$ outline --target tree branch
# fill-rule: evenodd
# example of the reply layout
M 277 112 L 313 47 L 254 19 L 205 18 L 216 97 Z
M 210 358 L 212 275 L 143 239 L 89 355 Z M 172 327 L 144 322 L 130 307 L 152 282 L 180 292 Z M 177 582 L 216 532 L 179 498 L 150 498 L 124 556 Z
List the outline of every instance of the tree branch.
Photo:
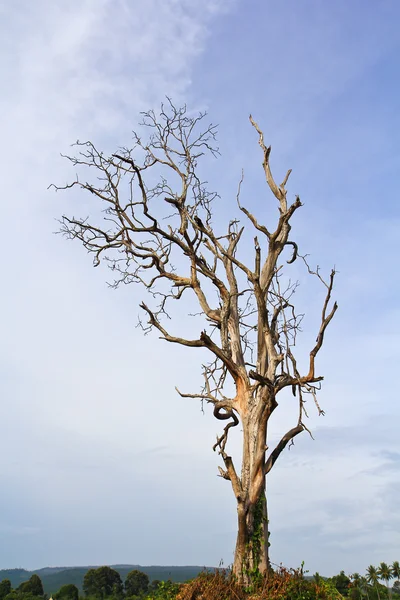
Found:
M 275 448 L 271 453 L 265 464 L 265 474 L 269 473 L 279 456 L 290 441 L 304 430 L 304 425 L 300 424 L 288 431 L 282 438 Z
M 143 301 L 140 305 L 141 308 L 146 311 L 149 317 L 149 321 L 148 322 L 150 326 L 154 326 L 156 328 L 161 332 L 163 336 L 161 339 L 164 339 L 169 342 L 176 343 L 186 346 L 197 347 L 205 347 L 205 343 L 202 339 L 196 340 L 189 340 L 179 337 L 175 337 L 170 335 L 160 323 L 156 318 L 154 314 L 147 306 Z
M 150 133 L 145 140 L 134 133 L 134 148 L 121 148 L 109 157 L 98 151 L 91 142 L 77 143 L 77 157 L 67 157 L 71 164 L 84 171 L 84 177 L 57 189 L 80 187 L 95 204 L 96 219 L 63 216 L 60 230 L 68 239 L 78 239 L 92 256 L 95 267 L 105 260 L 116 277 L 110 287 L 116 288 L 122 284 L 138 283 L 158 301 L 153 311 L 143 301 L 139 306 L 147 314 L 147 324 L 141 325 L 145 333 L 155 328 L 160 332 L 161 339 L 188 347 L 206 348 L 213 354 L 210 363 L 203 366 L 204 385 L 199 393 L 179 393 L 182 398 L 195 398 L 213 404 L 215 419 L 227 422 L 213 448 L 223 457 L 224 469 L 220 469 L 221 476 L 230 480 L 236 497 L 244 502 L 257 497 L 268 473 L 287 444 L 306 427 L 301 420 L 306 414 L 304 393 L 311 394 L 319 414 L 323 414 L 316 396 L 322 376 L 315 375 L 315 361 L 324 341 L 325 332 L 337 309 L 336 302 L 331 305 L 335 270 L 327 283 L 322 279 L 318 268 L 313 272 L 291 235 L 292 216 L 302 204 L 298 196 L 288 206 L 286 186 L 291 172 L 290 168 L 279 186 L 273 178 L 270 163 L 271 147 L 265 144 L 263 132 L 250 115 L 250 122 L 258 135 L 258 142 L 263 154 L 263 169 L 268 187 L 278 202 L 278 213 L 274 222 L 266 225 L 241 204 L 243 172 L 238 187 L 236 199 L 239 211 L 245 215 L 245 224 L 263 236 L 254 238 L 254 254 L 249 267 L 238 250 L 246 237 L 238 219 L 233 215 L 228 219 L 226 228 L 220 232 L 213 218 L 213 205 L 219 195 L 209 191 L 199 176 L 198 163 L 203 154 L 218 155 L 214 125 L 197 130 L 205 115 L 189 116 L 185 107 L 176 108 L 169 99 L 157 116 L 153 110 L 144 113 L 142 126 Z M 297 314 L 292 298 L 299 284 L 290 280 L 290 266 L 299 258 L 303 259 L 310 275 L 316 276 L 326 288 L 318 334 L 309 356 L 308 374 L 301 373 L 297 363 L 296 343 L 303 315 Z M 290 385 L 299 407 L 298 425 L 286 433 L 266 460 L 267 421 L 277 406 L 276 394 Z M 174 336 L 164 326 L 164 317 L 169 318 L 170 300 L 180 300 L 187 290 L 195 304 L 195 310 L 188 310 L 204 320 L 198 340 Z M 240 416 L 244 437 L 241 479 L 237 475 L 232 459 L 225 451 L 230 429 L 238 425 Z M 225 396 L 228 373 L 233 379 L 236 394 L 233 399 Z M 285 262 L 281 256 L 285 249 L 293 251 Z M 97 175 L 92 182 L 85 180 L 88 171 Z

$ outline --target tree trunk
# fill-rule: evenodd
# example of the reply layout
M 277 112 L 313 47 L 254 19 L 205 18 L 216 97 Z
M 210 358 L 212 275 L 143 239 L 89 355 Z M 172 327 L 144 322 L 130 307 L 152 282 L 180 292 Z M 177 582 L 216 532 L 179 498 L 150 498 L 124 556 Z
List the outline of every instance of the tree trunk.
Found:
M 247 505 L 242 501 L 238 501 L 238 531 L 233 568 L 233 572 L 237 579 L 245 585 L 249 585 L 261 575 L 265 575 L 270 570 L 269 551 L 269 533 L 265 490 L 263 490 L 256 503 Z
M 266 575 L 270 569 L 269 552 L 269 535 L 266 492 L 266 477 L 265 473 L 267 425 L 272 398 L 267 395 L 268 391 L 264 388 L 259 390 L 256 398 L 252 398 L 250 390 L 243 397 L 241 417 L 243 430 L 243 448 L 241 478 L 241 493 L 237 496 L 238 530 L 233 569 L 233 573 L 239 582 L 247 586 L 254 582 L 261 575 Z

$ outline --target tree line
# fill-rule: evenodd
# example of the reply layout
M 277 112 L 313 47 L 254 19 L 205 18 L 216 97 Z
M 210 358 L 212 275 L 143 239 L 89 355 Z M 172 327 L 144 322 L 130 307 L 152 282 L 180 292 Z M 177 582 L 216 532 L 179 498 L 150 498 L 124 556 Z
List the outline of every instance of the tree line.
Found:
M 179 589 L 179 584 L 175 584 L 170 581 L 165 582 L 154 579 L 151 583 L 147 574 L 136 569 L 129 572 L 123 584 L 120 574 L 115 570 L 106 566 L 95 569 L 89 569 L 85 575 L 83 582 L 83 590 L 86 597 L 95 600 L 103 600 L 106 598 L 112 600 L 133 600 L 145 598 L 163 598 L 174 597 Z M 75 600 L 77 599 L 58 598 L 54 600 Z
M 12 589 L 10 580 L 6 579 L 0 582 L 0 600 L 167 600 L 193 598 L 198 596 L 192 594 L 197 585 L 198 590 L 205 586 L 208 590 L 207 600 L 214 598 L 212 590 L 216 592 L 218 586 L 224 587 L 224 593 L 229 593 L 230 579 L 229 572 L 203 573 L 187 584 L 180 584 L 170 581 L 150 580 L 147 574 L 135 569 L 129 572 L 124 582 L 116 570 L 107 566 L 89 569 L 84 576 L 83 585 L 84 598 L 80 597 L 79 588 L 73 584 L 65 584 L 49 598 L 44 592 L 41 579 L 37 574 L 33 574 L 30 579 L 20 584 L 16 589 Z M 277 600 L 304 598 L 308 600 L 330 600 L 344 597 L 354 600 L 400 600 L 400 568 L 399 561 L 395 561 L 390 565 L 382 561 L 378 567 L 371 565 L 366 569 L 365 575 L 355 573 L 348 575 L 343 571 L 330 578 L 324 578 L 318 572 L 307 579 L 306 572 L 302 569 L 296 570 L 276 569 L 274 576 L 282 590 L 279 594 L 274 583 L 274 593 L 271 597 L 265 589 L 261 596 L 252 596 L 252 598 L 273 598 Z M 395 583 L 390 586 L 392 579 Z
M 364 576 L 357 572 L 348 576 L 342 571 L 331 579 L 335 586 L 342 596 L 349 597 L 355 600 L 361 600 L 365 598 L 368 600 L 382 600 L 385 598 L 400 599 L 400 566 L 399 561 L 395 561 L 390 565 L 382 561 L 379 566 L 369 565 Z M 317 572 L 313 577 L 317 582 L 321 577 Z M 393 586 L 390 588 L 390 581 L 395 580 Z M 384 581 L 384 585 L 380 582 Z
M 179 585 L 170 581 L 150 580 L 147 574 L 135 569 L 129 572 L 124 582 L 117 571 L 107 566 L 103 566 L 95 569 L 89 569 L 84 576 L 83 585 L 84 596 L 86 600 L 141 600 L 145 598 L 163 599 L 174 598 L 179 589 Z M 30 579 L 20 584 L 17 588 L 13 590 L 10 579 L 5 579 L 0 582 L 0 600 L 80 600 L 79 588 L 73 584 L 65 584 L 49 598 L 44 592 L 42 581 L 37 574 L 33 574 Z

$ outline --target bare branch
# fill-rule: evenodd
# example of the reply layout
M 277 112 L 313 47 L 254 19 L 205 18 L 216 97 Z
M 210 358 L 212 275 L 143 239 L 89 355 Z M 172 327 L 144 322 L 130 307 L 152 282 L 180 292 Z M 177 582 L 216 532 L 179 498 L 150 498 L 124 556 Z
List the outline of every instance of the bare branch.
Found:
M 230 410 L 223 406 L 219 407 L 215 406 L 213 415 L 220 420 L 233 419 L 225 427 L 221 436 L 217 437 L 217 440 L 213 447 L 214 452 L 218 447 L 220 455 L 224 455 L 226 443 L 227 443 L 229 429 L 238 425 L 239 424 L 239 420 L 233 410 Z M 220 409 L 224 409 L 226 412 L 221 414 Z
M 257 132 L 267 186 L 277 201 L 276 218 L 266 224 L 241 204 L 244 176 L 242 171 L 236 196 L 239 215 L 245 214 L 243 226 L 234 214 L 229 215 L 223 230 L 213 217 L 213 208 L 218 197 L 199 176 L 199 161 L 203 155 L 218 156 L 215 126 L 203 126 L 205 114 L 191 115 L 185 107 L 176 108 L 168 97 L 158 114 L 151 110 L 143 114 L 143 134 L 133 133 L 134 148 L 121 147 L 109 157 L 97 150 L 91 142 L 76 143 L 76 156 L 66 158 L 79 173 L 73 182 L 55 189 L 81 189 L 95 208 L 89 217 L 63 216 L 60 231 L 69 239 L 78 239 L 92 257 L 95 267 L 103 260 L 113 273 L 112 288 L 135 283 L 154 299 L 139 304 L 146 317 L 138 322 L 145 334 L 156 329 L 164 341 L 204 349 L 209 361 L 202 365 L 203 385 L 198 392 L 182 393 L 176 388 L 180 396 L 212 404 L 214 417 L 226 423 L 213 448 L 224 460 L 218 474 L 231 483 L 238 505 L 242 554 L 247 557 L 252 539 L 252 511 L 265 487 L 265 478 L 286 446 L 303 430 L 310 431 L 305 424 L 308 397 L 314 403 L 319 415 L 323 415 L 317 396 L 323 377 L 316 374 L 315 360 L 323 345 L 326 331 L 338 307 L 332 300 L 335 270 L 325 282 L 318 267 L 312 270 L 291 234 L 293 217 L 302 204 L 298 195 L 290 205 L 286 188 L 291 172 L 289 168 L 279 186 L 272 174 L 270 163 L 271 147 L 266 145 L 261 128 L 250 115 L 250 123 Z M 303 372 L 299 365 L 297 341 L 301 331 L 303 315 L 296 310 L 295 293 L 299 284 L 291 279 L 292 265 L 299 257 L 303 260 L 309 274 L 317 278 L 326 289 L 317 338 L 308 355 L 308 372 Z M 268 420 L 278 406 L 277 395 L 290 385 L 298 412 L 297 425 L 289 430 L 266 459 Z M 171 303 L 182 299 L 191 303 L 186 314 L 197 316 L 199 335 L 196 339 L 171 333 L 170 327 L 165 325 L 172 317 Z M 226 450 L 230 430 L 241 421 L 243 441 L 242 463 L 239 477 Z M 247 263 L 248 253 L 241 250 L 246 240 L 245 225 L 253 231 L 254 255 Z M 250 556 L 248 564 L 250 570 L 257 567 Z M 236 569 L 243 568 L 243 559 L 237 559 Z M 268 546 L 263 549 L 265 559 Z
M 239 208 L 248 218 L 251 221 L 255 228 L 265 234 L 267 238 L 271 237 L 269 232 L 265 226 L 259 224 L 257 220 L 254 216 L 253 214 L 240 204 L 240 196 L 241 186 L 243 182 L 244 176 L 243 170 L 241 179 L 239 183 L 237 197 L 237 203 Z
M 308 375 L 306 381 L 310 382 L 314 380 L 315 374 L 315 358 L 322 346 L 326 329 L 333 317 L 339 305 L 335 302 L 330 312 L 327 315 L 328 306 L 330 301 L 333 288 L 335 274 L 335 270 L 332 269 L 329 282 L 327 286 L 327 292 L 323 307 L 322 314 L 321 323 L 315 346 L 310 353 L 310 366 Z
M 286 241 L 284 245 L 291 245 L 293 248 L 293 254 L 291 259 L 287 261 L 288 264 L 292 264 L 296 259 L 298 254 L 298 247 L 296 243 L 291 241 Z
M 280 441 L 275 448 L 271 453 L 265 465 L 265 474 L 269 473 L 279 456 L 290 441 L 304 430 L 304 425 L 300 424 L 290 430 L 282 437 Z
M 143 301 L 140 305 L 141 308 L 146 311 L 149 317 L 149 321 L 148 322 L 150 326 L 154 326 L 156 328 L 162 333 L 162 337 L 159 339 L 164 339 L 169 342 L 176 343 L 187 346 L 196 347 L 203 347 L 206 345 L 202 339 L 196 340 L 187 340 L 183 338 L 171 336 L 160 323 L 156 318 L 154 314 L 147 306 Z
M 285 186 L 289 177 L 291 170 L 288 171 L 284 180 L 280 186 L 277 186 L 272 175 L 269 163 L 269 158 L 271 150 L 271 146 L 267 147 L 265 146 L 263 133 L 250 114 L 249 118 L 252 125 L 256 130 L 259 135 L 259 144 L 263 152 L 264 156 L 263 166 L 267 182 L 271 190 L 280 203 L 280 210 L 282 214 L 286 213 L 287 209 L 286 193 Z

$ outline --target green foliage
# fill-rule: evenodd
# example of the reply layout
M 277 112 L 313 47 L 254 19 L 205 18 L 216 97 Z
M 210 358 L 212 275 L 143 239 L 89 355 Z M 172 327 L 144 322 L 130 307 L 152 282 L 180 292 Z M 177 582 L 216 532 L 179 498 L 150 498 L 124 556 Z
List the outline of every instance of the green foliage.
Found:
M 96 569 L 89 569 L 85 575 L 84 577 L 83 584 L 83 590 L 86 596 L 95 596 L 95 594 L 97 590 Z
M 154 579 L 149 586 L 149 593 L 155 593 L 158 589 L 161 584 L 166 583 L 157 579 Z M 170 580 L 169 581 L 170 583 Z
M 43 600 L 44 592 L 42 583 L 40 578 L 37 574 L 33 574 L 28 581 L 21 582 L 17 590 L 12 590 L 10 580 L 3 580 L 0 584 L 0 600 Z
M 399 581 L 400 579 L 400 565 L 399 561 L 395 561 L 392 563 L 391 570 L 391 574 L 393 578 Z
M 376 567 L 372 565 L 371 565 L 367 567 L 366 577 L 368 582 L 372 584 L 374 584 L 378 581 L 379 577 L 378 575 L 378 571 Z
M 0 600 L 2 600 L 10 593 L 12 588 L 10 579 L 3 579 L 0 583 Z
M 117 571 L 107 566 L 103 566 L 96 569 L 89 569 L 84 578 L 83 585 L 83 589 L 86 595 L 94 598 L 103 599 L 111 596 L 117 599 L 123 597 L 123 587 L 120 575 Z
M 338 575 L 331 577 L 331 581 L 339 593 L 343 596 L 348 596 L 351 582 L 350 578 L 346 575 L 344 571 L 342 570 Z
M 248 590 L 251 591 L 257 587 L 261 577 L 258 566 L 260 561 L 262 546 L 264 542 L 264 524 L 268 522 L 264 515 L 265 503 L 265 496 L 263 493 L 258 500 L 254 508 L 253 519 L 253 532 L 249 544 L 252 556 L 253 567 L 251 568 L 247 565 L 243 565 L 243 572 L 250 577 L 252 583 Z
M 261 549 L 263 541 L 263 525 L 265 520 L 264 513 L 265 501 L 265 497 L 263 494 L 258 500 L 254 512 L 254 526 L 252 538 L 252 543 L 253 559 L 255 564 L 258 564 L 260 559 L 261 553 Z
M 42 582 L 40 578 L 37 574 L 33 574 L 28 581 L 22 582 L 19 587 L 18 590 L 25 594 L 30 594 L 34 596 L 43 596 L 44 592 Z
M 175 583 L 170 580 L 165 581 L 158 581 L 156 586 L 154 580 L 149 588 L 149 592 L 146 598 L 148 600 L 173 600 L 176 598 L 179 591 L 181 587 L 181 584 Z
M 0 571 L 0 579 L 9 579 L 11 583 L 11 588 L 17 588 L 22 582 L 27 580 L 32 573 L 24 569 L 5 569 Z
M 317 577 L 310 579 L 305 579 L 303 573 L 303 564 L 300 570 L 292 570 L 282 595 L 279 596 L 279 600 L 339 600 L 341 596 L 332 580 L 325 580 L 316 572 Z
M 22 593 L 30 593 L 31 589 L 30 582 L 28 581 L 24 582 L 22 582 L 18 588 L 18 590 Z
M 43 596 L 37 596 L 28 591 L 29 592 L 24 592 L 18 589 L 19 590 L 12 590 L 7 596 L 6 595 L 4 600 L 43 600 Z
M 133 596 L 142 594 L 148 591 L 149 583 L 149 578 L 147 574 L 138 570 L 132 570 L 127 576 L 124 586 L 125 590 L 127 596 Z
M 6 595 L 4 600 L 21 600 L 23 597 L 23 593 L 20 591 L 16 590 L 12 590 L 8 595 Z
M 72 584 L 66 584 L 61 587 L 57 593 L 53 595 L 54 600 L 79 600 L 79 591 L 76 585 Z
M 381 562 L 377 571 L 379 578 L 385 581 L 388 588 L 389 588 L 389 582 L 392 578 L 392 574 L 391 567 L 387 564 L 385 562 Z
M 54 594 L 65 584 L 75 584 L 83 596 L 83 579 L 89 567 L 81 566 L 83 567 L 52 567 L 29 572 L 23 569 L 14 569 L 0 570 L 0 581 L 6 578 L 10 580 L 12 588 L 16 588 L 24 581 L 28 580 L 31 575 L 35 572 L 40 576 L 43 584 L 44 590 L 49 596 Z M 182 582 L 187 581 L 197 576 L 205 568 L 200 566 L 153 566 L 141 567 L 137 565 L 111 565 L 120 575 L 123 582 L 130 570 L 138 569 L 147 574 L 150 580 L 166 580 L 170 579 L 175 582 Z M 214 573 L 214 568 L 209 570 Z

